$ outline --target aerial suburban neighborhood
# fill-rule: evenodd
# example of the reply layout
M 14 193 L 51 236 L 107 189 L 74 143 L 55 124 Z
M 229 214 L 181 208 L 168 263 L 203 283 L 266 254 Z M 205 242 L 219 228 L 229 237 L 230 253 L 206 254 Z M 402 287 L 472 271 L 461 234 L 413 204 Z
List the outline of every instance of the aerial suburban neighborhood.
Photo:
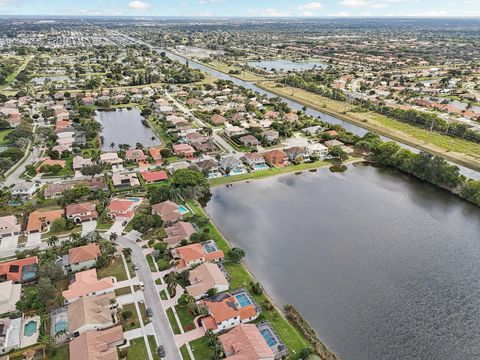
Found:
M 480 33 L 476 19 L 437 19 L 317 18 L 324 3 L 295 4 L 302 17 L 268 9 L 269 18 L 228 18 L 214 17 L 158 18 L 145 13 L 156 8 L 148 2 L 131 1 L 127 7 L 139 16 L 81 16 L 1 16 L 0 26 L 0 360 L 17 359 L 125 360 L 150 359 L 201 360 L 478 359 L 479 327 L 478 287 L 480 176 Z M 397 2 L 358 2 L 354 6 L 381 9 Z M 225 7 L 224 1 L 198 1 L 199 5 Z

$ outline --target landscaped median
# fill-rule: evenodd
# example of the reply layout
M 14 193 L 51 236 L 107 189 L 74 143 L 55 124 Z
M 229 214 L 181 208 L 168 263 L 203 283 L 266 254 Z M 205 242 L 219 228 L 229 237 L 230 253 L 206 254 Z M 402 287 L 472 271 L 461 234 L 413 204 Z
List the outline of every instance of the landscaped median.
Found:
M 249 293 L 260 307 L 261 305 L 262 313 L 257 321 L 268 320 L 276 332 L 287 347 L 292 359 L 296 359 L 301 350 L 312 346 L 299 332 L 283 315 L 281 311 L 275 306 L 270 298 L 264 293 L 257 295 L 253 291 Z M 252 283 L 257 282 L 253 275 L 250 273 L 242 263 L 238 263 L 226 262 L 224 265 L 230 277 L 230 289 L 246 288 L 250 289 Z M 210 220 L 206 227 L 208 229 L 210 238 L 214 240 L 219 248 L 226 253 L 231 246 Z M 208 217 L 202 207 L 195 201 L 189 200 L 187 203 L 193 213 Z M 193 353 L 203 354 L 204 350 L 203 338 L 190 343 Z M 323 358 L 327 359 L 336 359 L 336 355 L 328 351 L 328 355 Z

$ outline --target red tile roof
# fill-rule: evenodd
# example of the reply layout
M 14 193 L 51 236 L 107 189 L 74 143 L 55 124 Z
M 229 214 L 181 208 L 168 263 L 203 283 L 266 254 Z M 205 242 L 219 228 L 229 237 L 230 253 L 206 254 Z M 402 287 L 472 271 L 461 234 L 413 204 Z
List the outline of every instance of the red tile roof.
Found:
M 168 179 L 168 177 L 167 173 L 163 170 L 159 170 L 157 171 L 146 171 L 141 173 L 142 176 L 146 182 L 152 182 L 163 181 Z
M 29 265 L 38 264 L 38 260 L 37 256 L 33 256 L 27 258 L 14 260 L 6 262 L 0 264 L 0 277 L 5 277 L 7 281 L 11 280 L 15 282 L 21 281 L 22 275 L 23 267 Z

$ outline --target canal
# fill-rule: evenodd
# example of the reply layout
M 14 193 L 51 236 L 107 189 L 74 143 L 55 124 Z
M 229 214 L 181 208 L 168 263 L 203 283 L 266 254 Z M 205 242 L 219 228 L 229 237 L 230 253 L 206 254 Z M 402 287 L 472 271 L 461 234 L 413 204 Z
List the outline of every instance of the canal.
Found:
M 215 223 L 232 244 L 246 250 L 246 264 L 279 304 L 293 303 L 312 324 L 326 344 L 343 359 L 353 360 L 389 359 L 394 360 L 421 359 L 427 360 L 480 359 L 480 210 L 448 192 L 394 170 L 360 165 L 350 165 L 345 173 L 332 173 L 327 169 L 295 175 L 288 175 L 213 189 L 213 197 L 205 208 Z

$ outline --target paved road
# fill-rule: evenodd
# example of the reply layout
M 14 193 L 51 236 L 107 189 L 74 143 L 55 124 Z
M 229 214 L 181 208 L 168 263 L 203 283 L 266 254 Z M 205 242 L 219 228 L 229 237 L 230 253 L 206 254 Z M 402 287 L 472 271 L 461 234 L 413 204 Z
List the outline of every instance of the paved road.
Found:
M 162 304 L 148 263 L 141 247 L 134 240 L 124 236 L 120 236 L 117 241 L 121 246 L 132 248 L 132 259 L 135 264 L 139 266 L 139 270 L 137 272 L 138 279 L 144 283 L 145 289 L 144 293 L 146 306 L 151 308 L 153 312 L 152 322 L 157 342 L 165 347 L 166 354 L 167 356 L 163 359 L 174 360 L 182 360 L 179 350 L 176 345 L 172 331 L 170 327 L 169 322 Z

